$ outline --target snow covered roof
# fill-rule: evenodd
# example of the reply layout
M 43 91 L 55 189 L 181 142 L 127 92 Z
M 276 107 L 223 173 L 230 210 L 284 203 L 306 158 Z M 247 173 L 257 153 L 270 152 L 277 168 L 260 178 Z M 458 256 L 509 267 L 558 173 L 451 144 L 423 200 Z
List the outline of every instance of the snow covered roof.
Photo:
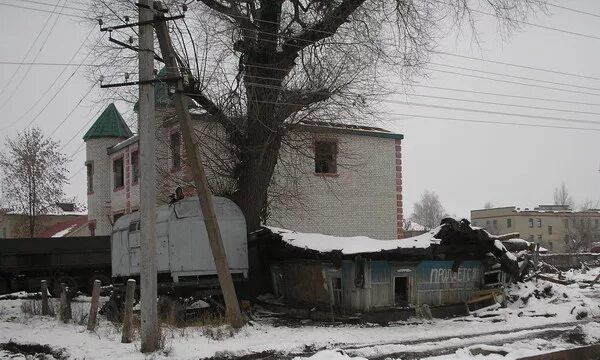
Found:
M 439 244 L 440 240 L 433 237 L 439 232 L 440 227 L 415 237 L 401 239 L 385 240 L 374 239 L 365 236 L 345 237 L 341 237 L 315 233 L 302 233 L 274 227 L 268 227 L 272 232 L 281 236 L 283 241 L 292 246 L 303 249 L 312 250 L 325 253 L 335 251 L 340 251 L 346 255 L 366 253 L 373 253 L 383 251 L 389 251 L 399 249 L 424 249 L 428 248 L 433 244 Z
M 38 237 L 46 238 L 53 237 L 62 237 L 66 236 L 70 233 L 83 226 L 88 223 L 88 218 L 86 217 L 79 218 L 63 221 L 52 225 L 48 228 L 39 234 L 38 233 Z

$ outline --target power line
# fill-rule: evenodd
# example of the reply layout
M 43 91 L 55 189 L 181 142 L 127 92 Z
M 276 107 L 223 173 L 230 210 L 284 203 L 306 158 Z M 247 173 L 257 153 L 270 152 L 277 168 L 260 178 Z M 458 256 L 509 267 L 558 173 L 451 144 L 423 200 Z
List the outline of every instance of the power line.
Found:
M 442 64 L 433 62 L 429 63 L 433 65 L 450 68 L 471 71 L 487 74 L 494 75 L 502 76 L 512 78 L 523 80 L 533 81 L 555 85 L 564 86 L 568 86 L 576 88 L 591 90 L 600 91 L 600 88 L 591 87 L 575 85 L 562 82 L 556 82 L 526 77 L 506 74 L 502 73 L 488 71 L 459 66 Z
M 58 75 L 48 87 L 36 101 L 33 105 L 30 105 L 28 110 L 23 113 L 20 117 L 16 119 L 13 123 L 14 124 L 18 123 L 21 119 L 31 112 L 42 100 L 54 86 L 65 72 L 68 68 L 66 65 Z M 79 53 L 91 35 L 95 31 L 92 28 L 79 47 L 71 57 L 69 60 L 69 64 L 76 65 L 76 66 L 79 64 L 72 64 L 74 59 Z
M 433 51 L 433 53 L 454 57 L 479 61 L 496 64 L 514 67 L 519 68 L 557 74 L 582 78 L 594 80 L 600 80 L 600 77 L 596 77 L 592 76 L 578 74 L 559 71 L 524 65 L 516 64 L 494 60 L 480 58 L 440 51 Z
M 50 134 L 49 137 L 51 137 L 66 121 L 78 107 L 82 102 L 92 91 L 95 88 L 96 84 L 95 82 L 86 93 L 80 99 L 72 109 L 60 123 L 55 128 Z
M 19 5 L 10 4 L 4 3 L 0 3 L 0 6 L 4 6 L 23 9 L 34 11 L 49 13 L 54 14 L 56 13 L 48 10 L 47 10 L 35 8 L 27 7 Z M 73 14 L 64 13 L 60 13 L 59 16 L 64 16 L 81 19 L 88 20 L 96 20 L 93 18 L 81 16 L 80 16 Z
M 546 5 L 569 11 L 582 14 L 600 18 L 600 15 L 598 14 L 593 13 L 576 9 L 571 8 L 563 6 L 550 3 L 549 3 Z
M 50 4 L 38 1 L 30 0 L 18 0 L 18 2 L 23 2 L 28 3 L 37 4 L 45 6 L 53 6 Z M 62 6 L 62 8 L 67 9 L 75 10 L 83 12 L 87 10 L 80 8 L 68 6 L 64 5 L 66 6 Z
M 21 62 L 16 64 L 20 65 L 17 68 L 10 77 L 6 84 L 0 91 L 0 96 L 3 94 L 12 82 L 16 75 L 19 71 L 27 58 L 33 49 L 38 40 L 42 34 L 44 30 L 50 21 L 53 13 L 47 17 L 47 18 L 42 27 L 38 32 L 38 33 L 34 40 L 29 47 L 26 53 L 23 57 Z M 62 0 L 58 0 L 54 6 L 57 7 Z
M 484 95 L 496 96 L 513 98 L 520 99 L 533 100 L 542 101 L 563 103 L 579 105 L 596 106 L 600 106 L 600 103 L 593 103 L 573 101 L 554 99 L 536 97 L 532 97 L 516 95 L 488 92 L 472 90 L 452 88 L 440 87 L 427 85 L 417 84 L 411 84 L 410 87 L 418 87 L 439 90 L 470 93 Z M 393 84 L 404 85 L 400 83 L 393 82 Z
M 19 89 L 29 74 L 32 67 L 28 66 L 24 74 L 19 81 L 17 85 L 10 94 L 8 98 L 0 105 L 0 109 L 4 108 L 8 102 L 12 99 Z M 56 16 L 53 23 L 46 34 L 46 36 L 42 42 L 40 47 L 32 60 L 35 62 L 43 50 L 57 23 L 60 16 Z M 67 0 L 63 0 L 63 5 L 65 4 Z M 62 13 L 62 7 L 61 10 Z
M 457 98 L 440 96 L 429 95 L 413 94 L 405 94 L 408 96 L 431 98 L 436 99 L 458 101 L 491 105 L 517 107 L 531 109 L 549 111 L 565 112 L 572 113 L 592 115 L 600 115 L 600 113 L 596 112 L 591 112 L 583 111 L 552 108 L 541 107 L 525 105 L 505 103 L 501 103 L 489 101 L 477 100 L 473 100 Z
M 566 92 L 571 93 L 582 94 L 596 96 L 600 96 L 600 94 L 573 90 L 559 88 L 547 86 L 530 84 L 508 80 L 498 79 L 482 76 L 471 74 L 466 74 L 458 72 L 436 69 L 432 69 L 438 72 L 456 75 L 477 78 L 482 79 L 499 82 L 514 84 L 531 87 L 540 88 L 551 90 Z
M 389 119 L 392 120 L 414 120 L 410 118 L 420 118 L 439 120 L 442 120 L 464 122 L 474 123 L 506 125 L 527 127 L 540 128 L 550 128 L 557 129 L 576 130 L 591 131 L 600 132 L 600 128 L 585 128 L 553 125 L 535 124 L 519 123 L 515 122 L 497 121 L 475 120 L 458 118 L 435 116 L 419 115 L 415 114 L 399 113 L 387 113 L 395 116 L 405 116 L 410 117 L 407 119 Z

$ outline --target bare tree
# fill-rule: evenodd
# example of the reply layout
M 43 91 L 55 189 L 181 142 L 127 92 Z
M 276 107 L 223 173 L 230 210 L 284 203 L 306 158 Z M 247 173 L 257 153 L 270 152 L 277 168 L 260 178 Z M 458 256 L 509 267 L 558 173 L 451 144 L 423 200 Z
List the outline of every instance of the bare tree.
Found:
M 44 137 L 39 127 L 29 130 L 25 130 L 17 135 L 14 139 L 6 138 L 6 145 L 7 151 L 0 154 L 0 169 L 2 169 L 2 182 L 5 199 L 9 207 L 13 210 L 26 215 L 28 220 L 28 236 L 33 237 L 38 229 L 36 222 L 38 216 L 48 213 L 65 195 L 63 189 L 64 185 L 68 183 L 66 166 L 70 160 L 58 150 L 60 143 Z
M 428 230 L 432 229 L 438 226 L 443 218 L 447 216 L 445 211 L 439 199 L 439 196 L 434 192 L 430 192 L 429 190 L 425 190 L 421 197 L 420 201 L 414 204 L 414 210 L 411 219 L 413 222 L 423 226 Z
M 186 79 L 185 93 L 223 127 L 234 163 L 228 176 L 236 183 L 233 198 L 245 214 L 249 230 L 257 229 L 269 201 L 269 189 L 282 146 L 286 141 L 288 132 L 304 121 L 337 122 L 359 119 L 371 122 L 379 116 L 371 107 L 390 91 L 384 81 L 392 70 L 408 81 L 426 63 L 437 39 L 448 32 L 443 26 L 454 27 L 466 23 L 474 30 L 476 21 L 475 14 L 486 10 L 491 11 L 505 28 L 515 27 L 533 11 L 543 7 L 543 0 L 490 0 L 483 2 L 464 0 L 338 0 L 334 1 L 312 0 L 203 0 L 187 3 L 175 0 L 167 0 L 166 4 L 174 16 L 183 9 L 187 10 L 185 19 L 171 23 L 181 67 Z M 136 55 L 115 47 L 98 47 L 96 57 L 104 61 L 105 78 L 119 76 L 134 65 Z M 137 12 L 134 1 L 101 0 L 94 2 L 90 10 L 93 16 L 102 18 L 104 24 L 123 22 L 124 15 L 130 16 Z M 135 29 L 111 35 L 122 39 L 136 38 Z M 94 73 L 96 80 L 100 74 Z
M 554 195 L 554 204 L 557 205 L 567 206 L 571 209 L 574 205 L 574 203 L 564 182 L 563 182 L 560 187 L 555 188 Z

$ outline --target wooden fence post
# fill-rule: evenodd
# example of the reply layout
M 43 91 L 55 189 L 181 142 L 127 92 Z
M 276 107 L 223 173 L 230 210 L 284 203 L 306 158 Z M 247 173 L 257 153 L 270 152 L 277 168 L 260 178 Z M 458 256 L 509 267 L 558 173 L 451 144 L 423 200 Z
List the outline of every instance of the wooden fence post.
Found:
M 69 290 L 65 283 L 61 283 L 60 286 L 61 290 L 60 299 L 60 315 L 61 319 L 64 323 L 68 323 L 69 320 L 71 320 L 71 307 L 70 300 L 68 296 L 68 290 Z
M 90 308 L 89 312 L 87 330 L 89 331 L 93 331 L 96 325 L 99 299 L 100 294 L 101 282 L 100 280 L 94 280 Z
M 133 306 L 134 295 L 136 282 L 134 279 L 130 279 L 127 281 L 126 292 L 124 310 L 123 319 L 122 338 L 121 343 L 130 343 L 132 340 L 132 328 Z
M 41 289 L 40 287 L 41 293 L 41 307 L 42 315 L 45 316 L 49 315 L 48 291 L 48 289 L 47 280 L 41 280 Z

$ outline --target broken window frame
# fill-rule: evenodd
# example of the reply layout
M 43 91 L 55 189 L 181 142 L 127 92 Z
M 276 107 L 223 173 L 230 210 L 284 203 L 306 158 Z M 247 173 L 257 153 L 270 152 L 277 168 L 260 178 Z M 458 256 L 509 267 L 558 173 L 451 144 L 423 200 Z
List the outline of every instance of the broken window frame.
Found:
M 341 308 L 343 305 L 343 282 L 341 276 L 330 276 L 331 294 L 332 300 L 332 306 L 336 308 Z

